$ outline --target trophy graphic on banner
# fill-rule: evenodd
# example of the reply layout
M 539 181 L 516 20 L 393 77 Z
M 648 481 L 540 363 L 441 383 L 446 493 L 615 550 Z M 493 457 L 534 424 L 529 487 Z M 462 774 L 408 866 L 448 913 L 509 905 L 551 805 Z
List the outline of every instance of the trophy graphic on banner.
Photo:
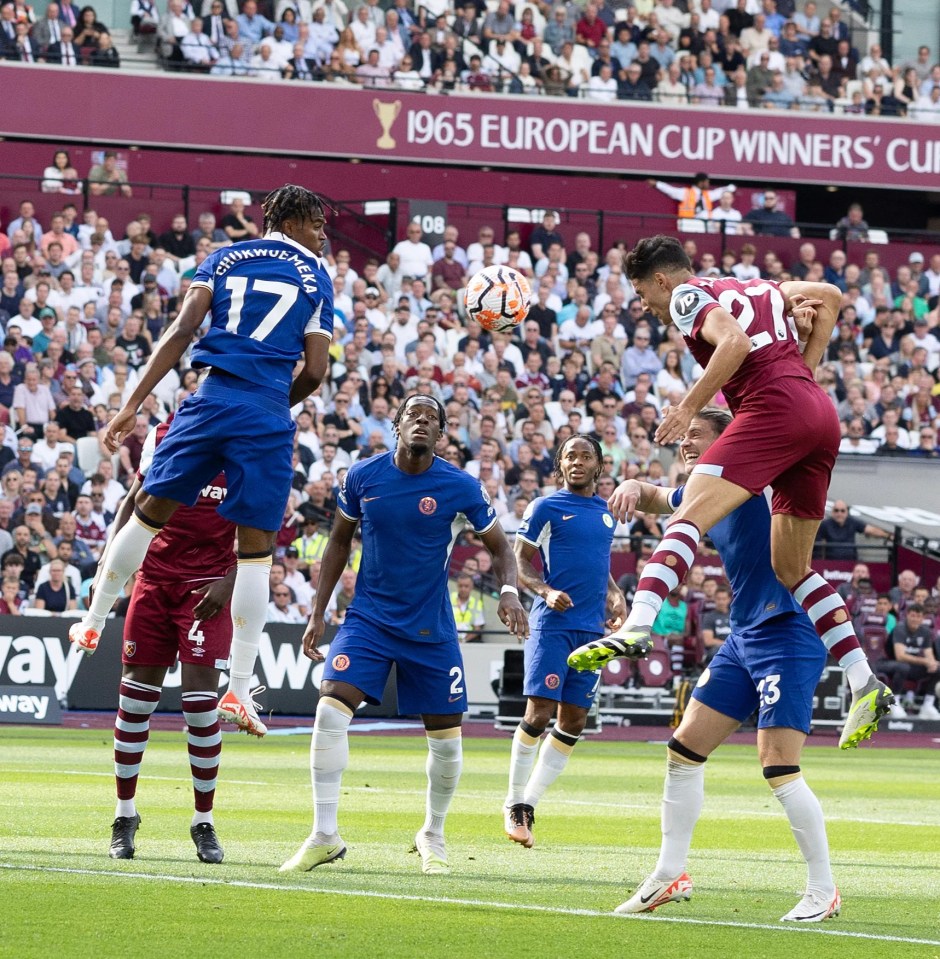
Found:
M 372 101 L 373 109 L 382 128 L 382 133 L 375 143 L 377 147 L 384 150 L 390 150 L 396 148 L 396 141 L 389 133 L 400 112 L 402 104 L 400 100 L 385 103 L 377 98 Z

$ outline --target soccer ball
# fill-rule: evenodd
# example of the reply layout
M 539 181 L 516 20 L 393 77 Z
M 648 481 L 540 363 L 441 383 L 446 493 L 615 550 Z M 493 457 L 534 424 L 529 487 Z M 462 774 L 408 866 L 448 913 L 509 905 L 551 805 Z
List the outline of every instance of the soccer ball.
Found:
M 505 332 L 511 330 L 523 322 L 529 312 L 531 289 L 526 275 L 511 267 L 494 265 L 483 268 L 470 279 L 465 292 L 465 304 L 468 317 L 479 323 L 482 328 L 490 332 Z

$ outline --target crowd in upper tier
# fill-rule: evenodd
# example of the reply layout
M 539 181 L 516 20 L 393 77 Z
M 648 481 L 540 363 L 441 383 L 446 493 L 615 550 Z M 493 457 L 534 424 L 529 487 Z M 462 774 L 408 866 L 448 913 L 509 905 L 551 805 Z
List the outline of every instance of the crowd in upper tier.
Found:
M 141 56 L 156 57 L 167 70 L 256 78 L 272 82 L 303 81 L 434 92 L 464 91 L 578 96 L 600 101 L 655 101 L 673 106 L 688 103 L 744 109 L 784 109 L 913 117 L 924 122 L 940 122 L 940 67 L 925 44 L 912 60 L 890 63 L 877 43 L 858 50 L 839 4 L 820 18 L 815 0 L 592 0 L 562 3 L 461 0 L 367 0 L 358 4 L 339 0 L 176 0 L 132 0 L 131 25 Z M 23 0 L 11 0 L 0 7 L 0 58 L 28 62 L 119 67 L 122 61 L 109 32 L 93 7 L 51 2 L 40 17 Z

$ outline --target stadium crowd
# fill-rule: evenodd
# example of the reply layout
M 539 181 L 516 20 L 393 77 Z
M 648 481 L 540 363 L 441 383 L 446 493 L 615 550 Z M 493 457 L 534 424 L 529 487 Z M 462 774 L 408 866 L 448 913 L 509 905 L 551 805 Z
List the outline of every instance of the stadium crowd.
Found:
M 815 0 L 594 0 L 564 3 L 469 0 L 465 3 L 366 0 L 358 5 L 336 0 L 174 0 L 132 0 L 131 24 L 134 35 L 167 69 L 282 81 L 323 82 L 434 92 L 460 91 L 579 96 L 598 101 L 628 100 L 758 109 L 789 109 L 913 117 L 924 122 L 940 122 L 940 67 L 924 44 L 911 62 L 890 63 L 877 43 L 858 51 L 839 4 L 820 18 Z M 0 7 L 0 56 L 11 61 L 120 67 L 120 55 L 93 7 L 51 2 L 41 18 L 21 0 L 11 0 Z
M 676 485 L 683 477 L 672 452 L 651 443 L 664 405 L 679 399 L 701 373 L 676 327 L 662 329 L 636 296 L 622 269 L 622 244 L 597 252 L 587 232 L 566 237 L 551 210 L 526 238 L 512 228 L 497 242 L 495 227 L 484 225 L 468 244 L 451 224 L 433 250 L 415 222 L 385 258 L 354 264 L 348 249 L 329 253 L 337 322 L 326 383 L 296 410 L 295 477 L 272 572 L 269 622 L 304 622 L 311 609 L 340 481 L 351 462 L 395 446 L 392 420 L 400 400 L 415 390 L 436 395 L 447 407 L 446 436 L 437 452 L 484 483 L 507 535 L 516 532 L 529 501 L 554 487 L 553 451 L 572 432 L 587 432 L 600 442 L 605 462 L 598 493 L 608 497 L 620 479 L 638 476 L 654 484 Z M 184 362 L 151 394 L 117 456 L 108 455 L 101 442 L 107 422 L 130 392 L 161 331 L 176 316 L 196 267 L 211 250 L 259 235 L 256 222 L 238 196 L 222 217 L 204 209 L 193 226 L 182 214 L 158 225 L 145 213 L 119 228 L 88 208 L 80 218 L 70 197 L 81 175 L 60 150 L 41 180 L 43 192 L 62 194 L 62 208 L 41 224 L 28 197 L 0 232 L 0 317 L 5 339 L 0 356 L 0 562 L 2 570 L 1 612 L 81 610 L 114 510 L 139 464 L 146 435 L 196 389 L 197 373 Z M 891 274 L 871 248 L 857 264 L 836 248 L 824 264 L 809 241 L 800 245 L 796 262 L 785 264 L 769 250 L 758 264 L 750 238 L 720 261 L 697 250 L 692 236 L 684 242 L 701 276 L 826 279 L 843 289 L 843 308 L 828 354 L 816 375 L 838 409 L 844 433 L 841 455 L 939 459 L 940 413 L 940 253 L 914 254 Z M 516 334 L 489 334 L 464 315 L 461 290 L 474 271 L 492 263 L 511 263 L 531 279 L 534 304 Z M 678 659 L 702 660 L 720 642 L 723 625 L 702 619 L 720 605 L 720 580 L 694 582 L 665 605 Z M 483 624 L 481 598 L 493 586 L 489 554 L 467 536 L 451 604 L 466 639 L 478 640 Z M 615 549 L 634 552 L 641 565 L 663 533 L 657 518 L 643 515 L 617 530 Z M 132 190 L 110 154 L 84 176 L 102 192 Z M 329 619 L 339 624 L 355 592 L 358 548 L 330 603 Z M 918 599 L 932 623 L 940 586 Z M 856 209 L 838 227 L 861 231 L 864 221 Z M 895 614 L 903 616 L 910 589 L 890 601 Z M 635 574 L 621 582 L 629 599 Z

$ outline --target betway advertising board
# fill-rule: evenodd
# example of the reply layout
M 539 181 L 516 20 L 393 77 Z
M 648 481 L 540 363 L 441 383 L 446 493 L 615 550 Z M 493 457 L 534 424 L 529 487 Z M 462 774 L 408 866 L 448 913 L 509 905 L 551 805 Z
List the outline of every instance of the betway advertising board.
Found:
M 58 723 L 60 702 L 72 709 L 105 710 L 116 709 L 121 668 L 122 619 L 108 620 L 97 652 L 90 658 L 68 642 L 67 631 L 72 619 L 0 616 L 0 722 L 3 718 L 5 703 L 10 717 L 16 714 L 22 718 L 6 720 L 39 722 L 38 713 L 53 715 Z M 303 655 L 301 641 L 303 626 L 268 624 L 260 644 L 254 685 L 268 686 L 263 698 L 265 712 L 288 715 L 314 715 L 323 665 L 314 663 Z M 181 677 L 179 664 L 167 674 L 159 710 L 179 711 Z M 380 707 L 364 706 L 356 715 L 371 716 L 393 716 L 398 712 L 393 673 Z M 331 639 L 336 630 L 328 627 L 327 640 Z M 33 701 L 45 697 L 46 703 Z

